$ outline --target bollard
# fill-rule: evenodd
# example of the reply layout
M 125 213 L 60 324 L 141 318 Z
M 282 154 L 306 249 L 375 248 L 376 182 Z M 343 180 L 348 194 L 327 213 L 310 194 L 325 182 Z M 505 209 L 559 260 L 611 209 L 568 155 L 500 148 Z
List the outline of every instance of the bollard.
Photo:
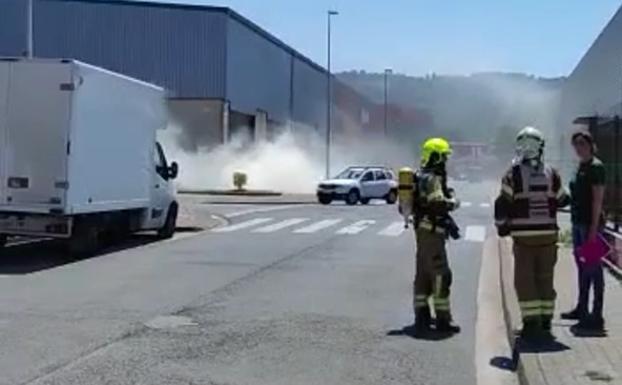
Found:
M 240 191 L 244 190 L 244 187 L 247 183 L 247 175 L 245 172 L 239 171 L 235 171 L 233 174 L 233 183 L 235 187 L 236 190 Z

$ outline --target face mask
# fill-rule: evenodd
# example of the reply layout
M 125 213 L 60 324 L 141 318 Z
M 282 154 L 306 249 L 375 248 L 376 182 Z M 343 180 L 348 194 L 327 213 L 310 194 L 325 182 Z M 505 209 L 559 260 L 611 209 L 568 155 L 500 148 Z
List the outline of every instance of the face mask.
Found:
M 516 152 L 518 157 L 527 160 L 531 160 L 538 159 L 541 155 L 542 143 L 538 139 L 530 137 L 525 137 L 518 140 Z

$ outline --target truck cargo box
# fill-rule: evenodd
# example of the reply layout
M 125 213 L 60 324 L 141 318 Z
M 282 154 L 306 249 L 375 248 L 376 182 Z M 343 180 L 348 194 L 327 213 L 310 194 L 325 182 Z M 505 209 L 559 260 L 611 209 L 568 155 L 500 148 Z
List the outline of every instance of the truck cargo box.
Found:
M 111 72 L 72 60 L 25 59 L 0 59 L 0 211 L 13 212 L 46 213 L 68 215 L 143 208 L 149 206 L 155 153 L 156 129 L 165 127 L 167 114 L 163 89 Z

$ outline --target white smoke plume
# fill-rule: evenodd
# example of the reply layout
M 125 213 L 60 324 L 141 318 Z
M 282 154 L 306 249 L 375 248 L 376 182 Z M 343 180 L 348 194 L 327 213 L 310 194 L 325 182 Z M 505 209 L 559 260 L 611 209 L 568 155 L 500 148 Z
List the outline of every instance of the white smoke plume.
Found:
M 233 187 L 232 176 L 235 171 L 242 171 L 248 174 L 247 189 L 280 191 L 286 193 L 313 193 L 317 184 L 325 176 L 325 138 L 317 134 L 305 134 L 284 130 L 282 134 L 271 141 L 264 140 L 248 145 L 244 138 L 233 138 L 229 143 L 195 153 L 184 152 L 177 144 L 177 138 L 182 127 L 173 125 L 159 134 L 159 139 L 164 146 L 168 159 L 178 161 L 180 168 L 178 183 L 179 188 L 191 190 L 218 189 L 229 189 Z M 402 147 L 379 138 L 374 140 L 342 139 L 333 144 L 331 151 L 331 175 L 350 165 L 384 165 L 395 168 L 405 165 L 412 165 L 413 153 L 409 146 Z

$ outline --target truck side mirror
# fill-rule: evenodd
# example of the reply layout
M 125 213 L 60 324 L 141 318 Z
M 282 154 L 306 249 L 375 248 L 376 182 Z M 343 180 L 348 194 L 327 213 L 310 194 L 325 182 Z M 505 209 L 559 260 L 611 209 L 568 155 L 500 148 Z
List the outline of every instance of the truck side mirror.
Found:
M 170 166 L 169 169 L 168 174 L 169 172 L 169 179 L 173 179 L 177 178 L 179 170 L 179 167 L 177 162 L 173 161 Z

